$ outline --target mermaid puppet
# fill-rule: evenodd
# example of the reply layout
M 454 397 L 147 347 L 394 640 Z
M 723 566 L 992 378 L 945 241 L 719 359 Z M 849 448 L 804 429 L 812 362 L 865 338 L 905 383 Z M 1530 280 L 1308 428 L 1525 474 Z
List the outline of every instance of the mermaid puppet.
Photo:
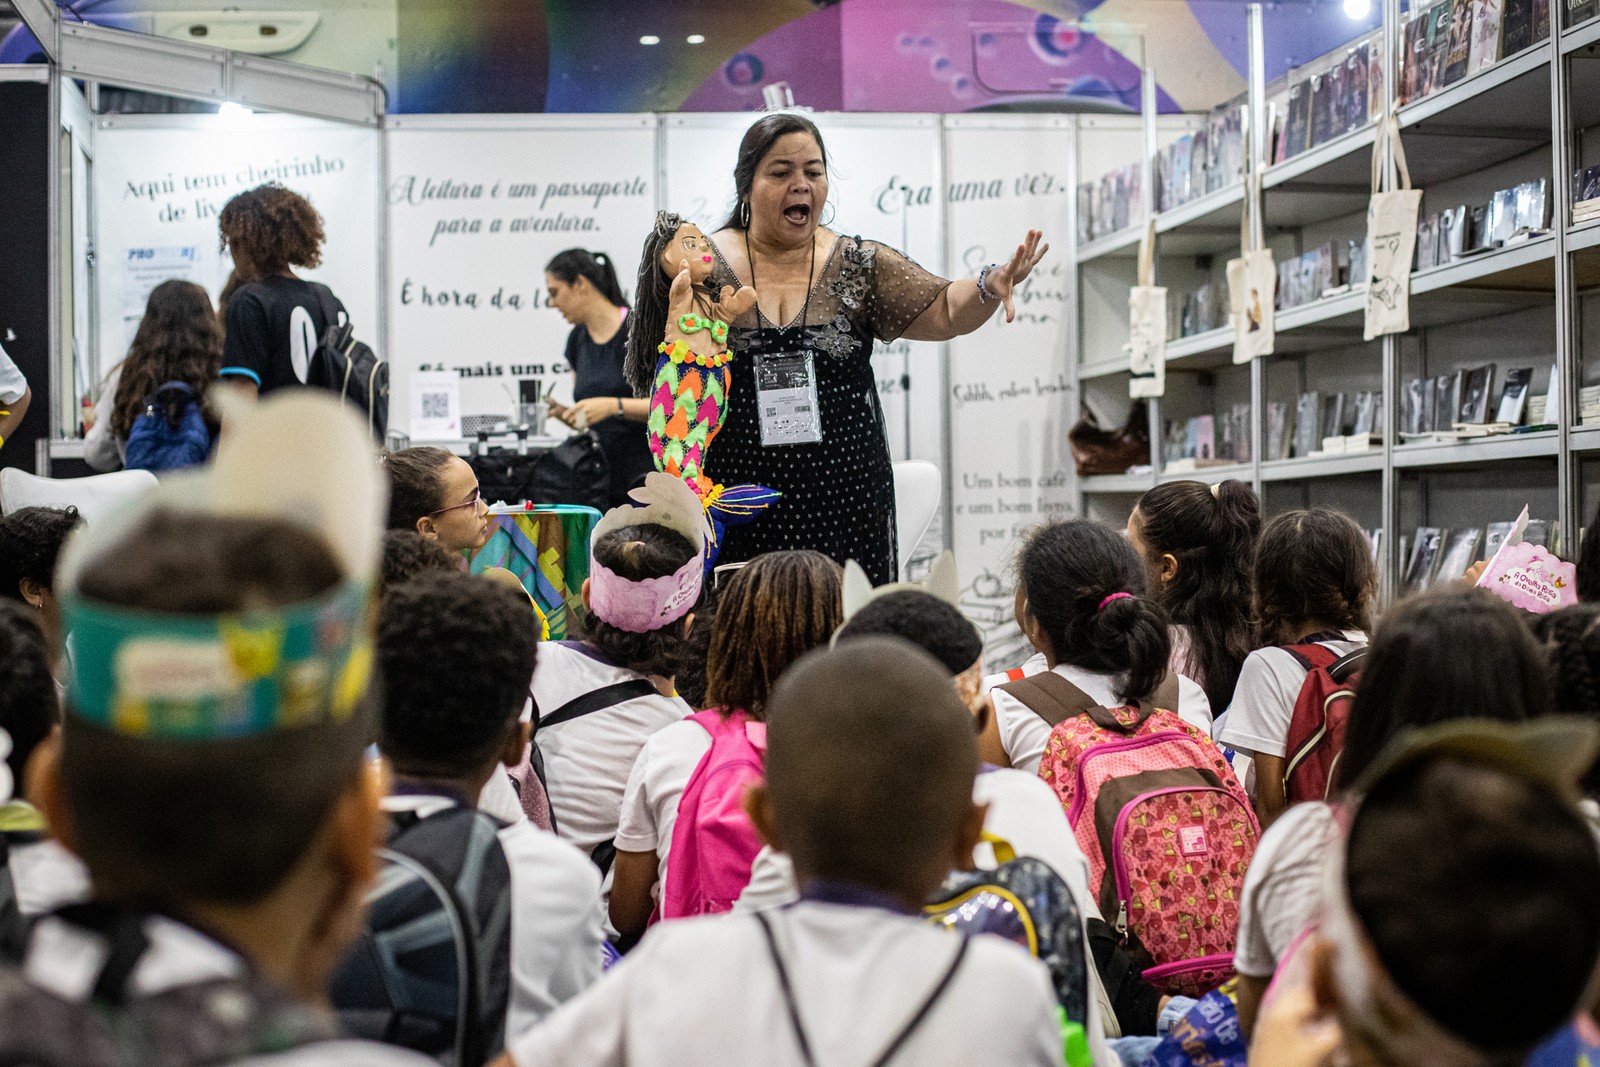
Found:
M 706 562 L 708 573 L 715 560 L 724 527 L 749 522 L 780 496 L 776 491 L 755 485 L 722 486 L 706 474 L 707 453 L 727 416 L 732 354 L 727 348 L 728 324 L 756 305 L 757 295 L 753 288 L 724 286 L 718 293 L 707 285 L 714 263 L 711 245 L 699 227 L 674 213 L 660 212 L 642 253 L 635 313 L 630 317 L 627 372 L 636 390 L 648 389 L 650 404 L 647 426 L 649 444 L 658 470 L 683 480 L 699 497 L 712 524 L 713 535 Z M 654 378 L 646 378 L 651 339 L 663 338 L 654 348 Z

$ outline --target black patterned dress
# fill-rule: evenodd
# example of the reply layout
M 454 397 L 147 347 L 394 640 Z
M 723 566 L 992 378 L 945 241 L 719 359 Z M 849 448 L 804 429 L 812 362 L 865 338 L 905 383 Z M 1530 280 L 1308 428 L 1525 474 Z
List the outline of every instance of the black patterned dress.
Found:
M 895 341 L 949 284 L 897 251 L 876 242 L 838 236 L 819 273 L 807 308 L 788 326 L 774 326 L 756 308 L 731 325 L 729 347 L 734 353 L 727 420 L 708 454 L 707 468 L 715 481 L 727 485 L 754 483 L 781 491 L 782 499 L 751 523 L 727 530 L 718 563 L 742 561 L 768 551 L 810 548 L 840 561 L 856 559 L 876 585 L 896 580 L 897 566 L 894 490 L 886 430 L 871 363 L 873 340 Z M 813 351 L 822 437 L 821 443 L 762 446 L 754 367 L 758 356 Z M 718 250 L 712 286 L 742 285 Z

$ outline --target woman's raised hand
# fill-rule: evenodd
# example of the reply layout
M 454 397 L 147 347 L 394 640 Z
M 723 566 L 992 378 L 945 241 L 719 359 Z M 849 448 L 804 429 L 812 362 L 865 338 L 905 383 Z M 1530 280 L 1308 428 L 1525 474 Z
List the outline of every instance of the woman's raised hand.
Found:
M 1027 277 L 1049 250 L 1049 245 L 1042 242 L 1042 231 L 1029 230 L 1023 243 L 1019 245 L 1009 261 L 989 271 L 984 282 L 984 287 L 991 295 L 1000 299 L 1004 307 L 1007 322 L 1015 321 L 1015 312 L 1013 298 L 1015 287 Z

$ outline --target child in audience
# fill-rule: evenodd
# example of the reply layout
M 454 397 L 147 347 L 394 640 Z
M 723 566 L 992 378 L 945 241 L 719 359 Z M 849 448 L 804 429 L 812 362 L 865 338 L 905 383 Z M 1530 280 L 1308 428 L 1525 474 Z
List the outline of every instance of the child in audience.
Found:
M 1113 529 L 1082 519 L 1041 525 L 1030 534 L 1019 550 L 1017 612 L 1031 645 L 1045 656 L 1047 668 L 1061 675 L 1088 696 L 1111 708 L 1150 700 L 1167 675 L 1170 656 L 1169 621 L 1160 607 L 1145 596 L 1146 577 L 1143 565 L 1126 540 Z M 992 693 L 995 714 L 980 738 L 980 751 L 986 761 L 1036 774 L 1051 731 L 1050 723 L 1015 697 L 998 689 Z M 1209 735 L 1212 711 L 1202 688 L 1191 679 L 1179 675 L 1177 708 L 1167 708 Z
M 1255 606 L 1263 647 L 1251 653 L 1241 669 L 1232 704 L 1215 734 L 1220 744 L 1252 760 L 1253 796 L 1264 826 L 1280 815 L 1288 803 L 1283 781 L 1288 731 L 1294 707 L 1309 668 L 1306 660 L 1287 645 L 1322 644 L 1339 657 L 1366 643 L 1369 608 L 1376 591 L 1376 574 L 1365 534 L 1348 515 L 1324 507 L 1279 514 L 1264 525 L 1254 560 Z M 1251 775 L 1236 763 L 1241 779 L 1250 787 Z
M 46 634 L 53 642 L 59 640 L 61 633 L 59 604 L 54 592 L 56 566 L 62 549 L 70 535 L 81 524 L 77 508 L 25 507 L 0 515 L 0 596 L 19 602 L 38 613 Z
M 726 720 L 737 710 L 756 723 L 763 722 L 773 686 L 790 664 L 812 649 L 826 644 L 842 620 L 842 571 L 836 563 L 815 551 L 789 551 L 761 555 L 723 581 L 709 653 L 707 700 Z M 636 936 L 644 931 L 666 882 L 672 839 L 685 786 L 713 743 L 707 728 L 694 721 L 679 721 L 659 731 L 646 742 L 627 779 L 617 840 L 617 870 L 610 900 L 611 924 L 623 936 Z
M 389 589 L 424 573 L 460 573 L 462 560 L 447 550 L 436 540 L 424 537 L 413 530 L 390 529 L 384 532 L 380 578 L 380 595 Z
M 1591 826 L 1576 806 L 1576 779 L 1593 761 L 1600 743 L 1594 723 L 1559 719 L 1518 725 L 1464 720 L 1420 730 L 1388 749 L 1352 792 L 1346 830 L 1335 839 L 1321 890 L 1317 930 L 1293 952 L 1264 1011 L 1276 1017 L 1283 996 L 1294 1026 L 1264 1026 L 1250 1059 L 1261 1067 L 1297 1062 L 1307 1039 L 1326 1047 L 1328 1023 L 1337 1026 L 1340 1047 L 1333 1062 L 1413 1064 L 1519 1064 L 1546 1038 L 1592 1007 L 1600 955 L 1600 861 Z
M 1553 706 L 1558 712 L 1585 717 L 1600 722 L 1600 603 L 1582 603 L 1545 615 L 1536 616 L 1533 621 L 1536 634 L 1546 647 L 1552 667 L 1555 693 Z M 1590 807 L 1600 798 L 1600 765 L 1586 773 L 1581 782 Z
M 383 498 L 367 430 L 332 397 L 293 390 L 233 420 L 210 469 L 168 481 L 132 512 L 96 525 L 66 550 L 56 582 L 77 647 L 63 728 L 34 753 L 30 794 L 53 832 L 88 867 L 95 907 L 57 911 L 35 924 L 19 964 L 0 966 L 0 1061 L 63 1063 L 183 1062 L 427 1064 L 406 1052 L 339 1039 L 332 1019 L 320 1008 L 328 976 L 356 931 L 376 866 L 381 775 L 363 756 L 376 724 L 366 685 L 370 666 L 369 589 L 375 570 Z
M 487 502 L 482 500 L 477 477 L 465 461 L 446 450 L 426 445 L 387 453 L 382 464 L 388 476 L 390 490 L 387 529 L 412 530 L 452 552 L 471 552 L 485 545 L 494 530 Z
M 0 804 L 0 831 L 9 852 L 9 862 L 0 861 L 0 878 L 8 866 L 18 907 L 23 917 L 36 915 L 87 897 L 88 881 L 80 862 L 49 836 L 42 815 L 30 800 L 25 770 L 34 751 L 53 732 L 60 718 L 59 700 L 51 669 L 48 644 L 35 614 L 15 603 L 0 600 L 0 730 L 10 739 L 6 763 L 11 783 L 11 802 Z M 0 787 L 0 799 L 7 793 Z
M 760 832 L 793 857 L 803 900 L 783 910 L 666 923 L 596 986 L 508 1049 L 514 1067 L 577 1065 L 786 1065 L 882 1063 L 1060 1067 L 1063 1052 L 1047 970 L 1023 950 L 994 938 L 954 938 L 919 919 L 918 908 L 955 864 L 965 863 L 978 839 L 984 812 L 971 801 L 976 755 L 969 712 L 955 695 L 946 673 L 929 656 L 898 641 L 867 639 L 808 657 L 787 672 L 762 706 L 768 725 L 767 782 L 746 801 Z M 736 578 L 724 608 L 741 600 Z M 766 557 L 759 557 L 740 577 L 751 577 Z
M 1171 669 L 1201 684 L 1213 709 L 1228 709 L 1244 658 L 1255 648 L 1251 623 L 1251 563 L 1260 529 L 1259 503 L 1251 488 L 1232 478 L 1209 487 L 1198 481 L 1178 481 L 1161 484 L 1142 495 L 1127 524 L 1127 537 L 1145 564 L 1152 598 L 1165 609 L 1172 620 Z
M 692 712 L 675 694 L 674 677 L 687 656 L 686 638 L 703 583 L 707 532 L 703 508 L 682 482 L 665 475 L 650 475 L 641 491 L 649 503 L 611 509 L 593 531 L 591 574 L 581 588 L 583 640 L 545 643 L 532 683 L 535 744 L 515 774 L 525 787 L 540 779 L 533 759 L 542 756 L 542 781 L 548 791 L 556 832 L 591 856 L 604 873 L 612 864 L 625 787 L 636 758 L 650 736 Z
M 390 589 L 384 600 L 377 636 L 378 670 L 385 697 L 379 746 L 393 768 L 396 783 L 383 808 L 391 813 L 408 812 L 425 819 L 480 795 L 489 781 L 522 761 L 529 729 L 520 719 L 538 647 L 537 625 L 518 594 L 483 579 L 457 574 L 424 574 Z M 511 873 L 511 990 L 503 1028 L 509 1040 L 598 979 L 601 960 L 600 877 L 583 853 L 553 834 L 522 821 L 500 827 L 498 837 Z
M 1372 642 L 1347 722 L 1344 746 L 1336 762 L 1331 788 L 1336 798 L 1344 795 L 1403 730 L 1465 718 L 1522 721 L 1546 714 L 1551 707 L 1552 678 L 1546 659 L 1517 609 L 1483 590 L 1453 585 L 1404 600 L 1388 611 Z M 1240 976 L 1239 1007 L 1248 1030 L 1258 1000 L 1295 937 L 1314 919 L 1329 850 L 1339 831 L 1333 805 L 1308 802 L 1291 807 L 1262 837 L 1245 878 L 1234 964 Z

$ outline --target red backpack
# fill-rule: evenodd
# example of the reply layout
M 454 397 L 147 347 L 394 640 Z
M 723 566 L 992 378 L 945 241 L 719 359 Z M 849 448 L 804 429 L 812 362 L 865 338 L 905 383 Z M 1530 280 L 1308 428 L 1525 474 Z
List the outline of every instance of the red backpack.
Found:
M 999 688 L 1022 702 L 1053 727 L 1038 774 L 1056 793 L 1090 868 L 1102 912 L 1123 942 L 1146 982 L 1167 993 L 1201 996 L 1231 977 L 1243 879 L 1260 831 L 1247 795 L 1211 737 L 1162 707 L 1178 704 L 1177 677 L 1169 674 L 1153 696 L 1154 707 L 1106 709 L 1058 674 L 1046 672 Z
M 1294 707 L 1287 736 L 1284 778 L 1285 793 L 1289 804 L 1327 800 L 1337 761 L 1343 750 L 1349 713 L 1367 649 L 1364 645 L 1340 656 L 1325 644 L 1313 642 L 1282 647 L 1308 669 Z

